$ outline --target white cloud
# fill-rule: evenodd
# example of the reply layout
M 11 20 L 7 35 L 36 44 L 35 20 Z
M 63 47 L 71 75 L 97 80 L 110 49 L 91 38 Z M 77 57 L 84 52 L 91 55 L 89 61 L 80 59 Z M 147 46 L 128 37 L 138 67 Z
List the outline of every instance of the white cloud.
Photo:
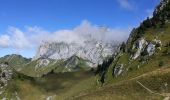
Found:
M 121 7 L 126 9 L 131 10 L 133 8 L 129 1 L 130 0 L 118 0 L 119 3 Z
M 70 30 L 58 30 L 54 32 L 50 32 L 45 30 L 40 27 L 34 26 L 36 27 L 26 27 L 26 29 L 24 31 L 15 27 L 9 27 L 6 34 L 0 36 L 0 47 L 11 47 L 17 49 L 24 49 L 28 48 L 33 49 L 37 48 L 41 43 L 43 41 L 48 41 L 55 42 L 53 41 L 60 42 L 65 42 L 69 43 L 72 42 L 83 43 L 86 39 L 91 38 L 98 41 L 110 42 L 117 41 L 121 42 L 127 39 L 130 31 L 130 29 L 113 28 L 99 27 L 96 25 L 91 25 L 91 23 L 85 20 L 86 21 L 82 21 L 82 23 L 74 28 Z
M 20 29 L 13 27 L 9 27 L 8 32 L 8 36 L 10 37 L 10 41 L 9 42 L 10 46 L 16 48 L 21 49 L 19 48 L 23 49 L 21 48 L 27 48 L 31 47 L 30 40 L 29 42 L 28 38 L 25 33 L 20 30 Z
M 0 46 L 3 47 L 8 47 L 9 45 L 10 37 L 7 35 L 1 35 L 0 38 Z

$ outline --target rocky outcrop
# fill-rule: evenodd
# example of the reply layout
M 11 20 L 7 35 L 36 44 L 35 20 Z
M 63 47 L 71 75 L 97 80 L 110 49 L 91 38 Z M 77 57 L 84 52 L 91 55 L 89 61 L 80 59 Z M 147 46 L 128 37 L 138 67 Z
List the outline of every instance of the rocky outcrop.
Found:
M 40 59 L 37 61 L 37 65 L 35 66 L 35 70 L 37 70 L 39 68 L 43 67 L 48 66 L 48 65 L 50 62 L 50 60 L 46 59 Z
M 0 88 L 3 88 L 7 86 L 8 84 L 8 82 L 12 77 L 13 72 L 12 71 L 10 67 L 6 64 L 0 64 L 0 71 L 1 69 L 0 76 Z
M 154 54 L 156 50 L 157 49 L 161 50 L 161 48 L 162 44 L 160 40 L 156 39 L 152 40 L 154 41 L 149 42 L 144 39 L 145 38 L 141 38 L 137 40 L 136 43 L 135 42 L 132 49 L 134 52 L 135 53 L 131 55 L 131 59 L 134 60 L 138 58 L 140 55 L 141 57 L 142 52 L 143 53 L 146 55 L 150 56 Z M 145 52 L 147 53 L 144 53 Z
M 147 52 L 148 56 L 149 56 L 153 55 L 156 51 L 156 49 L 161 50 L 161 46 L 162 46 L 161 40 L 155 39 L 154 40 L 150 42 L 147 46 L 147 48 L 145 48 Z
M 91 67 L 93 63 L 92 63 L 88 61 L 83 60 L 83 59 L 76 56 L 73 56 L 71 57 L 64 62 L 66 63 L 65 66 L 66 70 L 69 71 L 74 71 L 78 70 L 82 67 L 87 68 Z
M 118 64 L 120 65 L 116 65 L 113 71 L 114 76 L 113 74 L 113 76 L 117 77 L 119 75 L 123 72 L 123 64 Z
M 134 60 L 138 58 L 143 50 L 145 49 L 145 47 L 148 45 L 148 42 L 143 38 L 138 39 L 137 42 L 133 46 L 132 50 L 134 50 L 136 52 L 131 57 Z M 136 51 L 135 50 L 136 50 Z
M 147 49 L 147 52 L 149 56 L 153 55 L 155 52 L 155 45 L 151 43 L 149 43 L 149 44 L 146 49 Z

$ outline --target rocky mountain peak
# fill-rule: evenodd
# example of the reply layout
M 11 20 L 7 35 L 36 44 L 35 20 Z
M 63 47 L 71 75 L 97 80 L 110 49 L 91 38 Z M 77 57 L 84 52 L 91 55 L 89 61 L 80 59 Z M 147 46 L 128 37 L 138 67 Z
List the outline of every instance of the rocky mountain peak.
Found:
M 40 46 L 35 57 L 34 56 L 33 60 L 44 58 L 56 59 L 57 60 L 63 59 L 67 59 L 75 55 L 85 60 L 87 60 L 91 62 L 96 64 L 100 64 L 102 63 L 104 58 L 110 55 L 111 56 L 114 52 L 117 46 L 113 44 L 100 41 L 98 41 L 91 39 L 92 40 L 87 40 L 80 44 L 80 43 L 73 42 L 69 43 L 63 42 L 43 42 Z

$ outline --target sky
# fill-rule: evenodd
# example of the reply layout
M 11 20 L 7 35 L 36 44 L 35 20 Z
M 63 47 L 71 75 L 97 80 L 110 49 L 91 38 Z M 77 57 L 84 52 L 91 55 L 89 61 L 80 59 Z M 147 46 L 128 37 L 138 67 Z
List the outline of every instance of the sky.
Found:
M 35 54 L 38 47 L 42 41 L 62 41 L 71 42 L 76 40 L 76 42 L 80 42 L 79 35 L 91 33 L 95 36 L 104 33 L 106 38 L 104 40 L 112 41 L 113 40 L 118 41 L 122 41 L 126 40 L 129 34 L 131 29 L 138 26 L 146 17 L 152 17 L 152 13 L 155 7 L 159 4 L 160 0 L 0 0 L 0 57 L 9 54 L 14 54 L 12 53 L 20 54 L 26 57 L 33 57 Z M 107 31 L 101 31 L 101 27 L 108 27 Z

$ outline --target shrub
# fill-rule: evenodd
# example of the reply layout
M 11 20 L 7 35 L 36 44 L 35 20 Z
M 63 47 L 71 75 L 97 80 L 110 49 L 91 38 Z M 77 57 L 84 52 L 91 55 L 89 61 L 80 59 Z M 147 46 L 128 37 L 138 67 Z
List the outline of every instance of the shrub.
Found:
M 167 47 L 162 53 L 165 55 L 169 55 L 170 53 L 170 51 Z
M 167 42 L 165 46 L 165 47 L 169 47 L 170 46 L 170 42 Z
M 13 93 L 17 91 L 19 91 L 19 85 L 14 81 L 10 81 L 7 88 L 8 90 L 9 91 Z
M 94 68 L 91 68 L 90 71 L 93 72 L 95 71 Z
M 148 55 L 147 49 L 145 49 L 142 53 L 141 51 L 141 56 L 145 56 Z
M 120 51 L 121 49 L 124 53 L 126 49 L 126 45 L 125 42 L 123 42 L 120 48 Z
M 131 67 L 127 70 L 132 71 L 133 71 L 133 68 Z
M 159 62 L 159 67 L 162 67 L 164 64 L 164 62 L 162 61 Z
M 161 44 L 157 43 L 156 46 L 157 47 L 161 47 Z
M 9 65 L 9 63 L 8 62 L 4 62 L 5 65 Z
M 0 82 L 0 86 L 4 86 L 5 85 L 1 80 Z

